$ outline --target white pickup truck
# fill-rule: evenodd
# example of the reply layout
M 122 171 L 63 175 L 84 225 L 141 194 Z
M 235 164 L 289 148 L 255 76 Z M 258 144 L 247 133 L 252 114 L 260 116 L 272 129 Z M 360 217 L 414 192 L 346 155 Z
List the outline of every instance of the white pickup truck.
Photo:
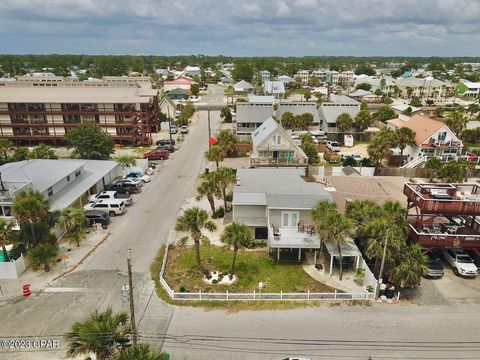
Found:
M 116 191 L 103 191 L 97 194 L 90 195 L 88 199 L 89 201 L 94 203 L 101 199 L 112 200 L 123 200 L 127 206 L 132 204 L 133 200 L 132 195 L 130 194 L 121 194 Z

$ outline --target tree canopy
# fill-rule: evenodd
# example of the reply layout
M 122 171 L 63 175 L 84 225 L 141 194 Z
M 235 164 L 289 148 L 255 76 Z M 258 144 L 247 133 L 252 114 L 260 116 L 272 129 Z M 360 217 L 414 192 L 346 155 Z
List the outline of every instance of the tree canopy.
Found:
M 107 160 L 114 151 L 114 142 L 111 136 L 97 125 L 90 123 L 88 124 L 83 124 L 69 131 L 65 136 L 65 140 L 69 147 L 74 147 L 74 155 L 84 159 Z

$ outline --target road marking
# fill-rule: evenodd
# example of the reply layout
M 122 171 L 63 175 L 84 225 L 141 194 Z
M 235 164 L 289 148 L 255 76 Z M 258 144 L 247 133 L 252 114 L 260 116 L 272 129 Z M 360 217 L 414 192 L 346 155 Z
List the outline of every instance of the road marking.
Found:
M 85 288 L 61 287 L 49 287 L 44 290 L 45 292 L 54 293 L 69 293 L 86 292 L 89 290 Z

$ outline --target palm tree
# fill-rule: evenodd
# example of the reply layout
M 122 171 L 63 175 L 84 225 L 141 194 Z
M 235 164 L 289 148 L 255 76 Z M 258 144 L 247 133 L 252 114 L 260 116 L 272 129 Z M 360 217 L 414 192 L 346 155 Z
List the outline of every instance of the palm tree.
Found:
M 356 236 L 360 238 L 365 238 L 367 234 L 366 230 L 372 221 L 377 219 L 383 215 L 383 209 L 376 203 L 370 200 L 355 200 L 348 204 L 345 212 L 346 216 L 353 220 L 356 230 Z
M 442 167 L 443 163 L 440 159 L 436 158 L 430 158 L 425 162 L 425 166 L 424 166 L 427 171 L 429 175 L 429 180 L 431 183 L 436 176 L 438 172 Z
M 234 222 L 225 227 L 223 232 L 220 238 L 221 242 L 230 246 L 233 246 L 233 251 L 234 251 L 231 270 L 230 275 L 230 279 L 232 279 L 235 271 L 235 265 L 237 253 L 239 249 L 244 248 L 248 248 L 252 246 L 254 242 L 254 239 L 250 230 L 247 225 Z
M 335 202 L 333 202 L 326 200 L 322 200 L 317 203 L 311 210 L 311 217 L 316 226 L 319 226 L 320 224 L 324 219 L 328 213 L 337 211 L 337 206 Z
M 75 357 L 79 355 L 94 353 L 97 360 L 105 360 L 109 358 L 119 350 L 123 349 L 129 343 L 129 336 L 131 329 L 129 325 L 128 316 L 126 312 L 114 313 L 110 307 L 103 312 L 96 310 L 85 319 L 74 323 L 71 328 L 71 331 L 65 335 L 66 339 L 69 343 L 69 347 L 66 354 L 70 357 Z
M 407 224 L 407 220 L 406 222 L 408 212 L 402 205 L 399 201 L 386 200 L 383 206 L 383 210 L 385 214 L 385 217 L 389 219 L 398 226 L 406 230 Z
M 49 207 L 48 201 L 44 200 L 43 195 L 39 192 L 31 188 L 20 191 L 15 197 L 12 207 L 12 214 L 20 225 L 29 225 L 31 230 L 32 239 L 35 245 L 39 243 L 35 234 L 35 224 L 40 223 L 46 219 L 48 215 Z
M 117 162 L 121 165 L 123 169 L 133 166 L 136 164 L 136 159 L 134 156 L 130 155 L 121 155 L 116 158 Z
M 35 159 L 56 159 L 58 158 L 55 154 L 54 150 L 49 146 L 45 144 L 41 144 L 35 147 L 34 147 L 30 153 L 30 158 Z
M 359 130 L 361 132 L 365 131 L 368 127 L 372 125 L 372 123 L 373 119 L 368 110 L 361 110 L 355 117 L 354 124 Z
M 13 230 L 14 226 L 14 222 L 3 220 L 5 219 L 0 219 L 0 243 L 3 253 L 4 261 L 6 262 L 10 261 L 10 260 L 6 247 L 8 245 L 15 241 L 15 236 L 17 232 Z
M 395 130 L 395 142 L 398 147 L 401 151 L 400 155 L 403 157 L 403 153 L 406 147 L 409 146 L 414 146 L 415 144 L 415 132 L 413 131 L 409 128 L 406 127 L 402 127 Z
M 66 231 L 67 235 L 70 239 L 70 240 L 75 242 L 78 246 L 84 235 L 84 230 L 86 223 L 85 213 L 83 209 L 68 207 L 60 211 L 57 217 L 57 221 L 59 225 L 63 226 Z
M 50 272 L 50 265 L 56 264 L 57 260 L 58 246 L 56 243 L 41 243 L 34 248 L 30 249 L 28 253 L 28 257 L 30 261 L 33 270 L 36 271 L 43 267 L 45 272 Z
M 378 271 L 378 280 L 383 276 L 383 272 L 385 261 L 392 261 L 395 255 L 406 241 L 404 229 L 398 226 L 391 220 L 385 217 L 380 217 L 370 223 L 366 231 L 369 238 L 369 241 L 365 250 L 366 255 L 371 259 L 375 259 L 374 273 Z
M 200 271 L 204 273 L 205 271 L 201 263 L 200 250 L 200 241 L 203 235 L 201 230 L 206 229 L 210 231 L 215 231 L 216 227 L 215 223 L 209 220 L 207 212 L 197 207 L 186 209 L 182 216 L 178 217 L 176 223 L 175 230 L 184 232 L 188 232 L 192 238 L 194 242 L 195 248 L 195 253 L 197 265 Z
M 342 245 L 346 242 L 347 238 L 352 234 L 353 224 L 351 220 L 344 215 L 335 210 L 335 212 L 328 212 L 317 228 L 317 232 L 320 237 L 324 242 L 336 245 L 339 256 L 340 272 L 339 280 L 342 281 L 343 271 L 343 261 L 341 249 Z
M 227 187 L 235 183 L 236 177 L 233 169 L 225 167 L 219 167 L 212 173 L 214 181 L 221 194 L 224 204 L 224 209 L 226 213 L 228 211 L 227 204 L 227 195 L 226 191 Z
M 213 214 L 217 213 L 216 212 L 214 199 L 220 197 L 221 193 L 216 183 L 214 178 L 213 173 L 209 173 L 202 176 L 202 182 L 197 188 L 198 195 L 196 200 L 199 200 L 204 197 L 206 197 L 210 205 Z
M 469 117 L 469 121 L 471 120 L 474 114 L 480 111 L 480 106 L 477 104 L 470 104 L 468 108 L 468 111 L 470 115 Z
M 3 161 L 6 162 L 8 161 L 8 153 L 13 147 L 13 145 L 11 141 L 7 139 L 0 139 L 0 153 L 1 153 L 3 157 Z
M 427 274 L 428 270 L 426 263 L 427 259 L 420 245 L 416 244 L 409 246 L 405 244 L 402 248 L 398 257 L 398 263 L 393 267 L 389 273 L 389 277 L 400 287 L 410 287 L 420 285 L 421 278 Z
M 170 357 L 165 353 L 159 353 L 154 350 L 152 350 L 148 344 L 139 344 L 139 345 L 127 348 L 116 354 L 111 360 L 166 360 Z
M 237 150 L 237 145 L 239 141 L 238 137 L 230 131 L 228 130 L 220 130 L 217 136 L 217 142 L 218 144 L 224 152 L 226 154 L 230 155 L 230 156 L 235 154 Z
M 219 166 L 219 162 L 223 161 L 225 157 L 225 153 L 219 145 L 213 145 L 205 154 L 205 156 L 208 161 L 215 161 L 217 169 Z
M 452 111 L 448 116 L 445 122 L 446 125 L 454 132 L 456 136 L 459 136 L 465 127 L 467 122 L 467 119 L 461 112 L 457 111 Z
M 344 133 L 350 129 L 353 125 L 353 120 L 349 113 L 341 113 L 337 118 L 337 127 L 338 131 Z

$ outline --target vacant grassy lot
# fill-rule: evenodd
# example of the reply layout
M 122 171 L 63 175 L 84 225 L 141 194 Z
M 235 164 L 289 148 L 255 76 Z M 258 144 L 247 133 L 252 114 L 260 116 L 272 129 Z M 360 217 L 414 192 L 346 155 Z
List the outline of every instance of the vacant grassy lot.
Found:
M 258 282 L 263 282 L 267 285 L 262 292 L 307 292 L 335 292 L 333 289 L 309 277 L 303 270 L 301 265 L 295 264 L 276 263 L 263 252 L 239 252 L 237 256 L 236 269 L 237 280 L 235 284 L 229 285 L 210 285 L 202 282 L 202 275 L 198 270 L 195 262 L 194 249 L 190 247 L 182 247 L 176 246 L 169 250 L 169 257 L 164 277 L 174 291 L 196 292 L 200 290 L 211 292 L 223 292 L 227 290 L 231 292 L 251 292 L 258 289 Z M 212 246 L 203 246 L 201 250 L 202 261 L 205 268 L 211 271 L 220 271 L 225 272 L 230 270 L 233 255 L 232 251 Z

